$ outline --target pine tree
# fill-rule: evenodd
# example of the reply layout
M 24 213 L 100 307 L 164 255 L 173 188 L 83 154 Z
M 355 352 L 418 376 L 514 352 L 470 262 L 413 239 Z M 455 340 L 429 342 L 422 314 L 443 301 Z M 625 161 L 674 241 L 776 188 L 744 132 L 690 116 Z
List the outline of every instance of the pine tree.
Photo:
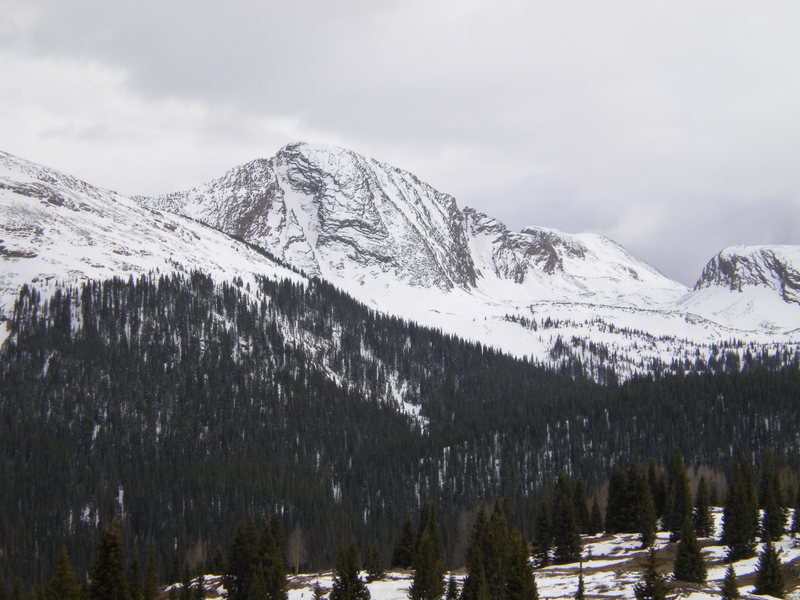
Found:
M 755 556 L 755 541 L 758 528 L 758 510 L 751 468 L 746 462 L 740 461 L 734 469 L 730 479 L 723 516 L 723 532 L 721 541 L 728 547 L 728 560 L 731 562 Z
M 380 550 L 375 542 L 371 542 L 367 547 L 364 566 L 364 569 L 367 573 L 368 577 L 368 581 L 373 581 L 382 579 L 385 575 L 382 562 Z
M 485 507 L 481 504 L 476 515 L 469 546 L 467 550 L 466 563 L 467 575 L 464 581 L 460 600 L 488 600 L 489 594 L 486 567 L 487 569 L 488 519 L 486 515 Z
M 46 591 L 47 600 L 81 600 L 82 592 L 80 584 L 77 577 L 72 569 L 66 550 L 62 549 L 58 556 L 54 575 Z
M 410 517 L 404 524 L 401 530 L 400 536 L 392 555 L 392 567 L 396 568 L 407 569 L 411 567 L 413 563 L 414 548 L 415 542 L 415 537 L 413 525 Z
M 727 568 L 721 589 L 722 600 L 739 600 L 740 596 L 735 572 L 732 564 L 729 564 Z
M 674 578 L 678 580 L 697 583 L 703 583 L 706 581 L 707 571 L 700 547 L 694 532 L 694 528 L 687 514 L 681 533 L 674 563 Z
M 642 578 L 640 582 L 634 585 L 634 592 L 637 600 L 665 600 L 667 594 L 669 590 L 668 578 L 658 571 L 658 566 L 656 562 L 655 552 L 652 548 L 649 550 L 647 562 L 642 573 Z
M 246 600 L 265 600 L 267 597 L 268 591 L 263 563 L 257 563 L 251 575 L 249 583 L 246 592 Z
M 602 515 L 596 494 L 593 499 L 589 520 L 588 535 L 596 535 L 604 530 Z
M 548 566 L 550 559 L 550 552 L 552 548 L 552 524 L 550 506 L 546 498 L 541 501 L 538 512 L 536 514 L 534 536 L 534 555 L 537 566 L 541 567 Z
M 314 585 L 312 589 L 312 600 L 322 600 L 324 597 L 324 592 L 318 580 Z
M 764 546 L 763 550 L 759 557 L 756 576 L 755 587 L 755 593 L 761 595 L 768 595 L 780 598 L 784 598 L 784 580 L 782 568 L 780 560 L 772 542 L 766 542 Z
M 616 465 L 612 470 L 610 477 L 605 519 L 605 530 L 607 534 L 613 534 L 625 532 L 628 527 L 627 518 L 628 509 L 627 508 L 628 497 L 627 488 L 627 479 L 624 471 Z
M 706 482 L 705 477 L 701 476 L 696 495 L 694 512 L 693 513 L 693 520 L 695 532 L 698 537 L 707 537 L 711 536 L 713 523 L 710 502 L 709 490 Z
M 577 479 L 573 488 L 574 506 L 575 518 L 579 533 L 587 533 L 589 525 L 589 508 L 587 500 L 585 483 L 582 477 L 579 476 Z
M 97 556 L 92 569 L 90 590 L 90 600 L 127 600 L 127 593 L 125 577 L 123 552 L 118 527 L 118 522 L 114 518 L 109 529 L 101 531 L 98 541 L 97 550 Z
M 251 580 L 255 569 L 259 562 L 257 542 L 254 528 L 252 522 L 243 522 L 238 526 L 230 547 L 226 570 L 223 576 L 223 584 L 227 591 L 227 600 L 248 600 Z M 262 586 L 264 576 L 262 567 Z
M 651 490 L 653 497 L 657 518 L 664 514 L 664 507 L 666 495 L 666 489 L 663 474 L 660 465 L 656 459 L 651 459 L 648 469 L 648 484 Z
M 640 485 L 640 489 L 641 499 L 639 507 L 639 527 L 640 539 L 642 548 L 647 548 L 652 546 L 656 539 L 657 519 L 655 505 L 647 480 L 642 477 Z
M 435 508 L 432 504 L 424 510 L 420 520 L 420 527 L 414 557 L 414 572 L 409 594 L 410 600 L 437 600 L 444 594 L 444 566 L 441 536 L 438 519 Z
M 553 518 L 554 563 L 561 564 L 578 561 L 581 554 L 581 542 L 575 519 L 573 497 L 570 483 L 566 474 L 562 473 L 558 478 L 556 485 Z
M 259 545 L 259 560 L 263 568 L 264 583 L 266 591 L 266 600 L 287 600 L 287 576 L 286 553 L 286 544 L 281 525 L 277 517 L 273 515 L 263 530 Z
M 761 541 L 778 540 L 785 532 L 787 515 L 785 501 L 778 470 L 771 457 L 767 454 L 762 471 L 761 489 L 759 500 L 763 510 L 763 516 L 761 526 Z
M 671 542 L 679 539 L 684 520 L 692 515 L 692 501 L 685 467 L 682 458 L 676 455 L 671 459 L 668 472 L 667 493 L 665 504 L 664 524 L 666 529 L 671 532 Z
M 505 600 L 532 600 L 538 597 L 534 575 L 528 562 L 529 548 L 524 536 L 520 531 L 513 529 L 510 534 L 509 539 L 508 563 L 505 568 L 505 592 L 501 597 Z
M 584 579 L 583 575 L 582 564 L 581 563 L 579 570 L 579 574 L 578 585 L 576 593 L 574 597 L 575 600 L 585 600 L 585 590 Z
M 331 591 L 329 595 L 329 600 L 369 600 L 371 596 L 369 591 L 359 575 L 358 562 L 358 555 L 355 543 L 351 543 L 346 546 L 342 543 L 337 554 L 336 566 Z

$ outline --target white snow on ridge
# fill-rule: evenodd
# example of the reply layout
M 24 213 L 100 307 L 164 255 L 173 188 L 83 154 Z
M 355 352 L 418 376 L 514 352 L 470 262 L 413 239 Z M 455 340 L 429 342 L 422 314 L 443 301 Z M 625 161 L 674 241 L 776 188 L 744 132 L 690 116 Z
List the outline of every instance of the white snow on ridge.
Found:
M 185 192 L 135 201 L 6 154 L 0 154 L 0 308 L 8 309 L 20 284 L 33 282 L 47 292 L 55 283 L 151 271 L 202 269 L 221 281 L 239 276 L 248 282 L 255 273 L 279 277 L 300 277 L 216 231 L 167 211 L 175 211 L 256 244 L 305 272 L 321 276 L 373 308 L 519 356 L 554 365 L 579 359 L 593 375 L 610 366 L 623 378 L 677 361 L 683 364 L 707 361 L 716 347 L 733 341 L 738 354 L 797 350 L 800 339 L 800 302 L 791 301 L 800 286 L 799 247 L 748 247 L 728 249 L 710 262 L 694 291 L 670 279 L 601 234 L 569 234 L 545 227 L 529 227 L 516 234 L 497 220 L 468 208 L 460 211 L 453 198 L 418 180 L 414 175 L 343 149 L 296 143 L 283 149 L 272 159 L 260 159 L 233 169 L 221 178 Z

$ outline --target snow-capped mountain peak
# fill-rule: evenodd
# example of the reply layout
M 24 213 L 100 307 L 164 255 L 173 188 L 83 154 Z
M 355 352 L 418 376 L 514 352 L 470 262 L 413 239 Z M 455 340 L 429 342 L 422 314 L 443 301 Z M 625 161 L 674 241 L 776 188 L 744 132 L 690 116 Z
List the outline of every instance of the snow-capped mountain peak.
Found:
M 784 245 L 758 245 L 756 246 L 733 246 L 720 251 L 704 268 L 694 288 L 696 290 L 717 286 L 740 292 L 748 286 L 763 287 L 774 290 L 787 302 L 800 303 L 800 247 Z

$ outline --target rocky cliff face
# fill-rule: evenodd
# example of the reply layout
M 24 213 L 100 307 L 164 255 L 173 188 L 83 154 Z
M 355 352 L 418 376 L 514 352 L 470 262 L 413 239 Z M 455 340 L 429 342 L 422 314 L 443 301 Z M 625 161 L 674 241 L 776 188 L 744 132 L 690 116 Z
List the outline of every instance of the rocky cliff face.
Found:
M 266 248 L 283 260 L 311 274 L 329 278 L 363 281 L 381 277 L 442 289 L 474 286 L 475 273 L 464 236 L 464 218 L 452 197 L 437 191 L 411 174 L 343 149 L 294 144 L 285 147 L 269 160 L 258 160 L 234 169 L 219 179 L 190 190 L 152 198 L 137 198 L 144 205 L 187 215 Z
M 800 304 L 800 246 L 734 246 L 721 251 L 705 266 L 694 288 L 696 290 L 717 286 L 741 292 L 748 287 L 761 287 L 776 291 L 785 302 Z
M 686 290 L 602 236 L 568 234 L 534 226 L 517 234 L 493 218 L 468 208 L 461 210 L 452 196 L 439 192 L 410 173 L 344 149 L 295 143 L 281 149 L 272 159 L 255 161 L 234 169 L 221 178 L 191 190 L 150 198 L 137 198 L 144 205 L 186 215 L 261 246 L 305 272 L 352 285 L 375 281 L 400 282 L 418 287 L 471 290 L 494 279 L 528 286 L 519 290 L 520 298 L 532 300 L 563 293 L 596 294 L 615 301 L 632 292 L 639 297 L 646 286 L 671 293 L 656 295 L 661 302 Z

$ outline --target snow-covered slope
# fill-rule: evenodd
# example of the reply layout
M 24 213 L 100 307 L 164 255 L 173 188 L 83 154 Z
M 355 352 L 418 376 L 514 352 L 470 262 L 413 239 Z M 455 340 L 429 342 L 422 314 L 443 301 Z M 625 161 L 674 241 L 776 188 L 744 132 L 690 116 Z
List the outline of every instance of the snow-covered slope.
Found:
M 740 328 L 773 332 L 791 331 L 800 332 L 800 246 L 777 245 L 763 246 L 736 246 L 727 248 L 718 253 L 705 267 L 693 290 L 679 301 L 678 305 L 690 311 L 716 321 L 736 323 Z
M 455 287 L 467 288 L 474 283 L 475 275 L 464 238 L 464 219 L 452 197 L 438 192 L 408 173 L 343 149 L 294 144 L 285 147 L 272 159 L 254 161 L 231 170 L 221 178 L 191 190 L 154 198 L 136 198 L 144 205 L 190 216 L 269 249 L 279 258 L 312 274 L 333 280 L 364 281 L 379 277 L 448 289 Z
M 569 234 L 543 227 L 529 227 L 514 233 L 498 220 L 469 208 L 460 209 L 453 198 L 418 180 L 414 175 L 344 149 L 298 143 L 283 147 L 273 158 L 257 160 L 233 169 L 221 178 L 191 190 L 136 200 L 147 206 L 190 216 L 262 246 L 294 266 L 328 279 L 361 300 L 383 310 L 518 354 L 546 361 L 578 359 L 586 363 L 613 365 L 623 374 L 647 370 L 655 363 L 692 362 L 733 338 L 770 350 L 795 343 L 800 314 L 791 300 L 797 292 L 792 278 L 772 279 L 742 291 L 736 307 L 719 308 L 720 289 L 728 286 L 727 280 L 708 276 L 705 291 L 691 290 L 638 259 L 610 239 L 594 234 Z M 782 311 L 753 300 L 764 295 Z
M 46 291 L 58 283 L 68 284 L 87 279 L 96 279 L 145 273 L 156 270 L 163 272 L 202 270 L 220 280 L 229 280 L 239 276 L 249 280 L 256 274 L 277 277 L 300 278 L 296 274 L 249 247 L 203 224 L 175 215 L 149 210 L 114 192 L 97 188 L 70 176 L 0 151 L 0 310 L 10 310 L 20 285 L 32 283 Z
M 222 178 L 186 192 L 132 200 L 7 154 L 0 154 L 0 309 L 8 310 L 19 286 L 27 282 L 45 288 L 64 282 L 151 271 L 200 269 L 222 280 L 262 274 L 299 277 L 247 246 L 199 222 L 245 239 L 310 274 L 323 276 L 368 305 L 441 330 L 544 362 L 579 361 L 599 379 L 610 365 L 622 376 L 651 369 L 656 364 L 695 364 L 736 339 L 734 351 L 758 353 L 796 346 L 800 316 L 797 287 L 797 247 L 781 247 L 740 253 L 747 261 L 724 252 L 709 265 L 693 291 L 671 280 L 609 239 L 593 234 L 569 234 L 541 227 L 529 227 L 517 234 L 495 219 L 468 208 L 460 210 L 454 199 L 419 181 L 414 175 L 346 150 L 293 143 L 268 160 L 257 160 L 232 170 Z

